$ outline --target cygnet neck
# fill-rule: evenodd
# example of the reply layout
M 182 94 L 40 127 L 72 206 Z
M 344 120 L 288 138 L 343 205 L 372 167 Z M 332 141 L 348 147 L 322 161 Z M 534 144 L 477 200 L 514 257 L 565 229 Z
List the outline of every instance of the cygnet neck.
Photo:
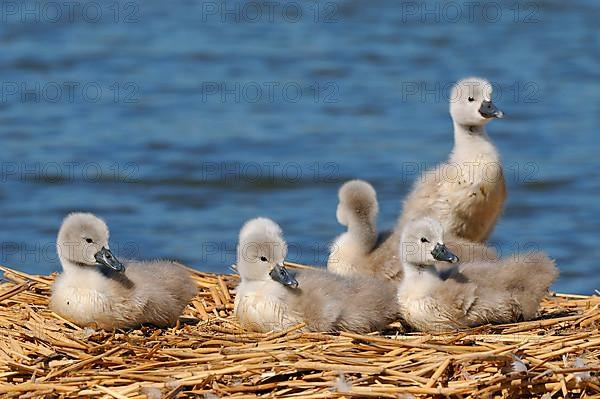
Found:
M 348 229 L 348 233 L 353 237 L 358 240 L 360 244 L 368 247 L 372 247 L 377 239 L 375 225 L 371 221 L 368 215 L 360 215 L 354 214 L 349 218 Z
M 454 160 L 458 161 L 475 158 L 480 154 L 487 154 L 493 158 L 498 158 L 497 150 L 487 134 L 486 129 L 484 125 L 466 125 L 453 122 L 454 128 L 454 147 L 452 152 Z
M 134 283 L 129 279 L 125 273 L 112 270 L 113 269 L 104 268 L 97 265 L 89 265 L 77 262 L 67 259 L 60 255 L 59 257 L 64 273 L 74 278 L 80 279 L 83 282 L 100 281 L 96 279 L 99 277 L 106 279 L 106 281 L 113 281 L 118 283 L 124 287 L 130 289 L 134 288 Z
M 238 262 L 237 265 L 237 271 L 240 276 L 242 282 L 252 283 L 259 282 L 267 282 L 271 280 L 268 275 L 268 273 L 262 274 L 257 273 L 253 273 L 252 268 L 257 266 L 250 261 L 244 260 L 244 263 Z
M 412 277 L 416 279 L 421 279 L 425 278 L 429 279 L 442 280 L 438 273 L 436 268 L 434 266 L 430 266 L 411 263 L 406 262 L 404 266 L 404 270 L 405 278 L 409 279 Z
M 80 273 L 88 271 L 96 271 L 94 266 L 85 264 L 71 260 L 64 256 L 59 250 L 58 258 L 65 273 L 71 273 L 76 272 Z
M 472 142 L 473 141 L 489 141 L 485 125 L 473 125 L 461 124 L 453 120 L 455 144 L 458 144 L 464 141 Z

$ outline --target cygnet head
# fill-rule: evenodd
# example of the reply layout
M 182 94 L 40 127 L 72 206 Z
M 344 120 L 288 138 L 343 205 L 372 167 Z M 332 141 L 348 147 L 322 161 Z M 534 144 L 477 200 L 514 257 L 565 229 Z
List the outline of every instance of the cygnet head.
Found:
M 378 213 L 378 204 L 375 189 L 368 183 L 361 180 L 352 180 L 343 184 L 338 193 L 339 201 L 336 214 L 337 219 L 340 224 L 347 226 L 353 218 L 357 218 L 361 220 L 365 220 L 371 223 L 374 223 Z
M 284 268 L 283 263 L 287 253 L 287 245 L 283 237 L 281 229 L 278 224 L 271 220 L 266 218 L 255 218 L 245 223 L 240 232 L 237 250 L 237 269 L 243 281 L 265 281 L 274 280 L 286 286 L 295 288 L 298 284 L 294 277 Z
M 426 266 L 434 266 L 436 261 L 443 261 L 453 263 L 459 262 L 459 258 L 449 250 L 444 243 L 443 238 L 443 230 L 442 226 L 437 220 L 427 217 L 408 223 L 402 233 L 400 250 L 401 262 L 404 264 L 416 265 L 421 267 Z
M 450 100 L 450 113 L 454 122 L 460 125 L 471 126 L 482 126 L 486 124 L 491 120 L 495 118 L 501 118 L 505 115 L 492 103 L 492 85 L 485 79 L 471 77 L 458 81 L 452 89 Z
M 108 242 L 109 238 L 109 231 L 105 222 L 101 219 L 90 213 L 71 213 L 64 219 L 58 234 L 57 241 L 57 250 L 61 261 L 65 261 L 81 267 L 102 265 L 119 272 L 124 270 L 124 266 L 118 260 L 110 251 Z

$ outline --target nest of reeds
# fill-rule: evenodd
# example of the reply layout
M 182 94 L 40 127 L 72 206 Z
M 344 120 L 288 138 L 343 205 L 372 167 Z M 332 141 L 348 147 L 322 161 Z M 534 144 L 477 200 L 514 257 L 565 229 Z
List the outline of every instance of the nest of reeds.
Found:
M 246 332 L 239 327 L 233 315 L 233 290 L 238 280 L 237 276 L 194 272 L 194 278 L 201 290 L 188 307 L 177 326 L 167 329 L 148 327 L 124 331 L 105 331 L 79 327 L 51 312 L 47 307 L 53 276 L 35 276 L 2 267 L 5 274 L 0 289 L 0 398 L 58 397 L 149 398 L 200 397 L 271 397 L 292 398 L 363 397 L 401 398 L 439 396 L 487 398 L 492 397 L 570 397 L 585 398 L 600 395 L 598 373 L 600 369 L 600 296 L 550 294 L 543 302 L 539 319 L 515 324 L 487 326 L 444 335 L 408 333 L 392 328 L 382 334 L 361 335 L 348 333 L 332 334 L 299 332 L 300 325 L 285 331 L 262 334 Z

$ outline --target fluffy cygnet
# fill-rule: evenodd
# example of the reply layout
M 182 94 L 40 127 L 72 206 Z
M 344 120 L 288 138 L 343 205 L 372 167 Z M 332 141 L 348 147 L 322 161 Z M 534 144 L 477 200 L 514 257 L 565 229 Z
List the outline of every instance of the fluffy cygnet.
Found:
M 459 259 L 445 246 L 443 238 L 443 229 L 440 223 L 430 218 L 423 218 L 406 225 L 402 235 L 399 251 L 404 270 L 404 278 L 399 285 L 398 298 L 403 319 L 414 329 L 430 332 L 441 332 L 476 326 L 489 323 L 508 323 L 531 319 L 536 316 L 540 302 L 559 273 L 555 265 L 544 253 L 517 254 L 510 258 L 491 261 L 478 261 L 459 265 L 443 279 L 434 266 L 436 261 L 456 263 Z
M 450 112 L 454 127 L 454 147 L 447 162 L 441 164 L 433 171 L 423 172 L 404 202 L 403 212 L 398 225 L 399 231 L 406 223 L 428 216 L 440 221 L 447 234 L 473 242 L 485 242 L 490 235 L 503 208 L 506 196 L 506 188 L 499 153 L 486 132 L 485 125 L 493 119 L 503 117 L 503 113 L 492 104 L 492 86 L 487 80 L 476 78 L 467 78 L 458 82 L 453 88 L 450 101 Z
M 280 227 L 270 219 L 258 218 L 246 223 L 240 231 L 237 267 L 241 280 L 237 290 L 235 301 L 235 313 L 241 325 L 248 330 L 263 332 L 284 329 L 302 322 L 306 324 L 305 330 L 331 332 L 340 330 L 364 333 L 383 329 L 391 322 L 397 319 L 396 289 L 394 284 L 364 277 L 356 278 L 347 278 L 323 271 L 315 270 L 301 270 L 289 271 L 282 266 L 287 252 L 287 246 L 283 238 Z
M 198 290 L 187 269 L 175 262 L 159 260 L 151 261 L 134 261 L 123 264 L 109 250 L 109 230 L 104 221 L 90 213 L 72 213 L 65 218 L 58 233 L 57 248 L 63 271 L 53 284 L 50 302 L 50 308 L 63 317 L 80 326 L 89 326 L 106 329 L 123 328 L 132 328 L 147 323 L 162 327 L 174 325 L 185 307 Z
M 375 246 L 377 241 L 376 221 L 378 213 L 378 204 L 375 189 L 368 183 L 361 180 L 354 180 L 344 183 L 338 193 L 339 201 L 336 214 L 338 222 L 342 225 L 347 227 L 347 231 L 339 236 L 331 246 L 331 251 L 326 268 L 331 272 L 341 275 L 368 274 L 373 275 L 377 271 L 373 268 L 363 267 L 369 264 L 366 259 Z

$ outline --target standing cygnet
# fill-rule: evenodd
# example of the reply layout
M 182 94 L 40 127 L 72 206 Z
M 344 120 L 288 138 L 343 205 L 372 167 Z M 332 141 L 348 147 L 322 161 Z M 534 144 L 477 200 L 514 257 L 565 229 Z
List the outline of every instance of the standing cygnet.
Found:
M 539 304 L 558 274 L 555 264 L 544 253 L 516 254 L 515 258 L 498 260 L 491 262 L 481 261 L 459 265 L 444 280 L 434 266 L 436 261 L 456 263 L 458 259 L 443 243 L 443 229 L 440 223 L 430 218 L 423 218 L 406 225 L 402 235 L 399 251 L 404 270 L 404 277 L 399 286 L 398 298 L 403 319 L 414 329 L 430 332 L 441 332 L 476 326 L 489 323 L 508 323 L 531 319 L 536 316 Z
M 63 271 L 53 284 L 50 302 L 50 308 L 63 317 L 80 326 L 91 326 L 106 329 L 137 327 L 145 322 L 161 327 L 174 325 L 185 307 L 197 291 L 196 285 L 185 268 L 176 262 L 166 261 L 128 262 L 124 266 L 109 250 L 109 230 L 104 221 L 89 213 L 72 213 L 65 218 L 59 231 L 57 241 L 57 248 Z
M 378 204 L 375 189 L 368 183 L 361 180 L 352 180 L 344 184 L 338 192 L 339 202 L 336 214 L 338 222 L 343 226 L 347 226 L 347 231 L 339 236 L 331 246 L 331 251 L 327 265 L 328 270 L 340 275 L 367 274 L 376 275 L 375 268 L 363 267 L 368 265 L 366 258 L 375 246 L 377 241 L 376 220 L 378 212 Z
M 331 332 L 340 330 L 364 333 L 383 329 L 391 322 L 397 319 L 396 289 L 394 284 L 366 278 L 348 278 L 317 270 L 301 270 L 289 272 L 282 265 L 287 252 L 287 246 L 283 238 L 280 227 L 270 219 L 258 218 L 246 223 L 240 231 L 237 266 L 241 279 L 235 298 L 235 313 L 240 323 L 245 329 L 261 332 L 284 329 L 302 322 L 306 324 L 305 330 Z
M 397 226 L 401 230 L 406 223 L 428 216 L 440 221 L 445 232 L 453 236 L 475 242 L 485 242 L 490 235 L 503 208 L 506 196 L 506 190 L 499 152 L 486 133 L 485 125 L 494 118 L 503 118 L 503 113 L 492 104 L 492 86 L 487 80 L 476 78 L 467 78 L 458 82 L 453 88 L 450 103 L 450 112 L 454 126 L 454 147 L 447 162 L 439 165 L 434 171 L 424 172 L 405 201 L 402 215 Z

